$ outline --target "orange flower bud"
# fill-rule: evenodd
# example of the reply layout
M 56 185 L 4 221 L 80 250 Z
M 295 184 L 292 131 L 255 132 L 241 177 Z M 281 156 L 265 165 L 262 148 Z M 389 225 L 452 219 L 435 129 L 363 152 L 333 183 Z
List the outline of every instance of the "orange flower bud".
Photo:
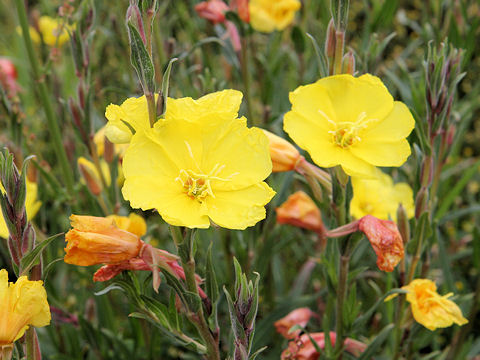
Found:
M 377 256 L 377 265 L 380 270 L 391 272 L 404 256 L 404 248 L 402 238 L 396 225 L 393 221 L 381 220 L 370 215 L 366 215 L 358 221 L 358 226 L 359 230 L 365 233 L 371 244 Z
M 278 333 L 279 333 L 287 339 L 293 339 L 299 336 L 301 331 L 297 330 L 289 333 L 290 328 L 295 325 L 299 325 L 305 327 L 313 314 L 313 313 L 308 307 L 302 307 L 294 310 L 288 314 L 284 317 L 275 322 L 274 325 Z
M 84 181 L 90 191 L 93 195 L 98 196 L 102 192 L 103 188 L 102 182 L 98 171 L 94 164 L 85 158 L 80 156 L 77 161 L 78 167 Z M 104 175 L 109 174 L 108 169 L 108 165 L 104 170 Z
M 298 162 L 303 158 L 300 154 L 298 150 L 290 143 L 282 138 L 266 130 L 262 129 L 264 133 L 269 139 L 269 143 L 270 155 L 272 160 L 273 166 L 273 172 L 282 172 L 287 171 L 294 170 Z
M 297 191 L 297 192 L 289 196 L 286 202 L 283 203 L 280 207 L 276 208 L 277 218 L 277 222 L 281 224 L 288 224 L 314 231 L 319 234 L 322 234 L 326 231 L 322 220 L 320 211 L 314 202 L 307 194 L 302 191 Z
M 67 247 L 65 248 L 66 254 L 64 260 L 66 263 L 83 266 L 87 266 L 104 263 L 109 264 L 115 264 L 132 258 L 137 256 L 142 246 L 142 242 L 138 236 L 125 230 L 119 229 L 115 224 L 114 220 L 101 217 L 71 215 L 70 219 L 72 228 L 66 235 Z
M 325 335 L 322 331 L 321 333 L 315 333 L 305 334 L 301 336 L 296 340 L 290 342 L 288 348 L 283 351 L 281 355 L 282 360 L 292 359 L 301 360 L 317 360 L 320 354 L 319 354 L 311 340 L 312 339 L 322 351 L 325 347 Z M 344 346 L 346 351 L 357 357 L 364 352 L 367 347 L 364 343 L 348 338 L 344 342 Z M 330 332 L 330 340 L 333 347 L 336 341 L 336 332 Z
M 199 3 L 195 6 L 195 10 L 199 16 L 208 20 L 215 24 L 219 23 L 223 23 L 225 20 L 225 14 L 229 9 L 227 4 L 220 0 L 211 0 L 209 1 L 204 1 Z

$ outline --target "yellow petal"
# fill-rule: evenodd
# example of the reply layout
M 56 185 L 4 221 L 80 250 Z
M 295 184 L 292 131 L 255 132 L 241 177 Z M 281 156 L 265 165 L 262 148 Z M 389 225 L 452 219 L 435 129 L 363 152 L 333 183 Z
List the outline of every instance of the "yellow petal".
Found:
M 212 115 L 216 118 L 232 119 L 237 117 L 243 95 L 240 91 L 228 89 L 206 95 L 196 100 L 188 97 L 177 99 L 167 98 L 166 111 L 165 116 L 166 120 L 175 119 L 182 119 L 192 122 L 201 121 L 206 116 Z
M 411 153 L 410 145 L 407 140 L 403 139 L 395 142 L 379 142 L 369 138 L 365 138 L 360 142 L 350 147 L 351 152 L 357 157 L 375 166 L 381 166 L 388 167 L 393 166 L 397 167 L 402 165 L 407 159 Z
M 223 168 L 215 176 L 223 180 L 213 182 L 212 187 L 216 190 L 227 190 L 240 189 L 263 181 L 272 172 L 272 163 L 269 151 L 269 141 L 265 134 L 258 128 L 247 128 L 245 117 L 228 122 L 217 128 L 211 128 L 209 132 L 204 134 L 203 139 L 204 155 L 201 166 L 208 172 L 216 166 Z
M 402 102 L 395 101 L 392 111 L 382 120 L 374 123 L 363 132 L 362 137 L 368 138 L 369 140 L 383 142 L 391 142 L 400 140 L 406 138 L 412 131 L 415 125 L 415 121 L 408 107 Z
M 218 225 L 226 228 L 243 230 L 247 227 L 252 226 L 264 218 L 266 213 L 264 207 L 271 199 L 276 194 L 266 183 L 262 183 L 251 186 L 244 189 L 232 191 L 215 191 L 215 198 L 207 198 L 208 216 Z
M 328 94 L 335 112 L 337 122 L 349 122 L 356 121 L 361 114 L 365 113 L 365 119 L 383 119 L 392 111 L 394 102 L 392 97 L 386 88 L 378 77 L 367 74 L 361 76 L 357 78 L 347 74 L 326 77 L 316 82 L 325 88 Z

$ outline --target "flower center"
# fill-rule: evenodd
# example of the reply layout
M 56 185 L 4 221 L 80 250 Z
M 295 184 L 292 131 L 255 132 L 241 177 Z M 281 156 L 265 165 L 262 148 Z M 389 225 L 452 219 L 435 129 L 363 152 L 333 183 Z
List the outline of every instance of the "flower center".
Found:
M 373 121 L 377 121 L 377 119 L 366 119 L 367 115 L 365 112 L 360 113 L 356 120 L 352 122 L 350 121 L 339 122 L 335 122 L 328 118 L 328 116 L 320 110 L 318 111 L 326 118 L 329 123 L 333 125 L 336 129 L 327 132 L 332 135 L 332 141 L 338 146 L 342 148 L 347 148 L 353 145 L 361 140 L 360 131 L 368 127 L 369 123 Z
M 198 173 L 191 170 L 180 170 L 179 176 L 175 180 L 181 184 L 183 188 L 183 192 L 192 199 L 201 203 L 205 201 L 206 198 L 210 196 L 216 198 L 212 189 L 212 181 L 230 181 L 232 176 L 237 174 L 233 174 L 225 178 L 221 178 L 216 175 L 226 166 L 217 164 L 216 164 L 208 174 Z

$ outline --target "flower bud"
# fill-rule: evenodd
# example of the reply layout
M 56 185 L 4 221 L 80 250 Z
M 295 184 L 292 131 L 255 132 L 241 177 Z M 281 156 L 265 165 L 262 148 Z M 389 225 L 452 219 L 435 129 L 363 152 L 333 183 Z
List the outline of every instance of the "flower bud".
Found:
M 410 227 L 408 219 L 408 215 L 406 210 L 404 206 L 400 203 L 397 210 L 397 224 L 404 244 L 408 243 L 410 239 Z
M 230 7 L 232 10 L 236 10 L 241 20 L 247 23 L 251 22 L 250 21 L 250 17 L 248 0 L 231 0 L 230 3 Z
M 342 72 L 346 74 L 349 74 L 354 75 L 355 69 L 355 58 L 352 52 L 353 51 L 349 51 L 343 58 Z
M 422 187 L 418 193 L 417 194 L 415 201 L 415 218 L 417 219 L 427 210 L 428 202 L 428 191 L 426 187 Z
M 269 144 L 270 154 L 272 160 L 273 168 L 272 172 L 282 172 L 287 171 L 294 170 L 297 164 L 302 158 L 299 152 L 292 144 L 280 137 L 266 130 L 262 130 L 269 140 Z
M 79 157 L 77 161 L 78 167 L 84 181 L 90 191 L 93 195 L 97 196 L 103 191 L 103 187 L 100 175 L 97 169 L 93 163 L 83 157 Z M 109 185 L 111 181 L 109 169 L 107 164 L 104 161 L 101 165 L 103 174 L 105 178 L 107 185 Z
M 320 211 L 314 202 L 307 194 L 302 191 L 297 191 L 297 192 L 289 196 L 286 202 L 283 203 L 280 207 L 276 208 L 277 218 L 277 222 L 281 224 L 288 224 L 310 230 L 320 234 L 325 233 L 325 228 L 322 219 Z
M 289 333 L 290 328 L 296 325 L 300 325 L 301 327 L 305 327 L 313 314 L 313 313 L 308 307 L 302 307 L 294 310 L 285 316 L 274 323 L 277 332 L 287 339 L 293 339 L 299 336 L 301 331 L 297 330 Z
M 358 221 L 359 230 L 365 234 L 369 240 L 377 256 L 377 265 L 380 270 L 391 272 L 404 256 L 404 250 L 402 238 L 396 225 L 393 221 L 381 220 L 370 215 L 366 215 Z
M 199 16 L 212 22 L 216 24 L 225 22 L 225 14 L 229 9 L 227 4 L 220 0 L 211 0 L 209 1 L 204 1 L 199 3 L 195 6 L 195 10 Z
M 333 59 L 333 58 L 335 54 L 336 32 L 333 19 L 329 22 L 327 29 L 327 32 L 325 44 L 325 53 L 328 59 Z
M 20 87 L 16 80 L 18 76 L 16 68 L 12 61 L 6 58 L 2 57 L 0 59 L 0 84 L 5 90 L 8 97 L 11 98 L 15 96 L 20 89 Z
M 139 236 L 130 232 L 121 229 L 115 225 L 115 220 L 102 217 L 85 216 L 71 215 L 70 219 L 72 228 L 65 236 L 67 242 L 66 253 L 64 260 L 67 263 L 82 266 L 86 266 L 104 263 L 109 264 L 115 264 L 135 257 L 139 254 L 142 244 Z

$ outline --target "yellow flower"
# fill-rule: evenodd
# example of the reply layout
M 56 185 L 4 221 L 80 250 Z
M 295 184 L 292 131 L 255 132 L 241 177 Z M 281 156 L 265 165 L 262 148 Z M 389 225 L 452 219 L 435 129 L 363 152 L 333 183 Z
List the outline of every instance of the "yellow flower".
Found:
M 8 283 L 8 272 L 4 268 L 0 272 L 0 312 L 0 346 L 11 344 L 20 338 L 30 326 L 41 327 L 49 325 L 51 318 L 50 310 L 45 289 L 42 281 L 29 281 L 26 276 L 19 277 L 16 283 Z
M 25 207 L 28 219 L 30 220 L 34 218 L 38 211 L 41 205 L 41 202 L 37 200 L 38 187 L 37 183 L 29 181 L 27 177 L 26 182 L 26 194 Z M 9 236 L 9 232 L 1 211 L 0 212 L 0 237 L 6 238 Z M 5 191 L 1 183 L 0 184 L 0 190 L 2 193 Z
M 74 30 L 74 26 L 67 25 L 63 20 L 49 17 L 50 16 L 41 16 L 38 20 L 38 29 L 41 33 L 41 37 L 36 28 L 30 27 L 30 34 L 32 41 L 38 44 L 40 43 L 42 38 L 44 43 L 50 46 L 61 46 L 69 40 L 69 36 L 68 31 Z
M 388 175 L 377 169 L 374 173 L 374 178 L 368 178 L 352 177 L 353 195 L 350 205 L 350 209 L 351 215 L 358 219 L 366 215 L 370 215 L 383 220 L 387 220 L 390 218 L 396 222 L 396 215 L 400 202 L 406 210 L 408 218 L 414 217 L 415 207 L 413 197 L 413 191 L 407 183 L 400 183 L 394 184 L 392 178 Z
M 110 141 L 115 144 L 124 144 L 129 143 L 134 133 L 144 131 L 150 129 L 150 125 L 147 101 L 145 95 L 138 98 L 129 98 L 123 102 L 120 106 L 113 104 L 108 105 L 106 109 L 105 116 L 107 118 L 108 122 L 105 129 L 105 134 Z M 159 95 L 155 95 L 156 100 Z
M 453 293 L 442 296 L 436 292 L 437 288 L 433 281 L 426 279 L 415 279 L 408 285 L 401 288 L 408 291 L 406 298 L 411 305 L 412 313 L 416 321 L 432 331 L 438 328 L 450 327 L 453 323 L 460 325 L 468 324 L 468 320 L 464 318 L 460 309 L 454 302 L 448 299 Z
M 125 182 L 122 192 L 133 208 L 157 209 L 164 220 L 173 225 L 195 228 L 209 228 L 211 220 L 219 226 L 234 229 L 244 229 L 265 218 L 265 206 L 274 195 L 274 191 L 263 181 L 272 171 L 268 140 L 261 130 L 256 128 L 247 128 L 245 118 L 238 119 L 237 115 L 242 96 L 240 92 L 233 90 L 226 90 L 207 95 L 197 100 L 189 98 L 177 99 L 168 99 L 165 120 L 158 121 L 153 129 L 134 135 L 123 161 Z
M 275 30 L 282 30 L 292 23 L 295 13 L 301 8 L 301 2 L 298 0 L 250 0 L 249 2 L 250 22 L 253 28 L 258 31 L 265 32 L 272 32 Z
M 284 116 L 284 129 L 299 146 L 308 151 L 315 163 L 322 167 L 332 167 L 340 164 L 345 172 L 352 176 L 374 177 L 375 166 L 401 166 L 412 152 L 406 138 L 414 127 L 414 120 L 406 105 L 394 100 L 379 78 L 368 74 L 356 78 L 350 75 L 345 74 L 327 77 L 319 80 L 315 83 L 299 87 L 289 94 L 293 109 Z

